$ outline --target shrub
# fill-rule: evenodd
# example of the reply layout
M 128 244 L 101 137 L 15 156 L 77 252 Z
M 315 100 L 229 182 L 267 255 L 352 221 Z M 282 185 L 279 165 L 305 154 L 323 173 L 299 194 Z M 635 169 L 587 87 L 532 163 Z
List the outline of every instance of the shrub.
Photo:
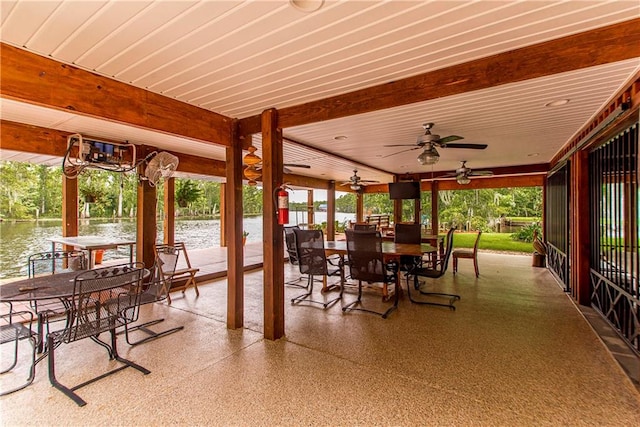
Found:
M 528 225 L 524 226 L 516 233 L 512 233 L 511 236 L 513 240 L 521 241 L 531 243 L 534 239 L 534 232 L 538 231 L 536 232 L 540 237 L 542 234 L 541 226 L 539 222 L 535 222 Z

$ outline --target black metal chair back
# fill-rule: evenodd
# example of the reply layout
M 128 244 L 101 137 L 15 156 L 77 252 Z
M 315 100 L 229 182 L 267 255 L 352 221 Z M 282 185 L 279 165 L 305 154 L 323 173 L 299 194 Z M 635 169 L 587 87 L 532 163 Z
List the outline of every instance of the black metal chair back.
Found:
M 414 244 L 421 244 L 421 224 L 409 224 L 395 223 L 394 240 L 395 243 Z M 407 256 L 405 255 L 400 257 L 400 267 L 403 271 L 407 271 L 415 266 L 419 265 L 421 263 L 422 257 Z
M 421 224 L 408 224 L 396 223 L 395 226 L 394 239 L 395 243 L 417 244 L 421 244 Z
M 347 241 L 347 248 L 351 279 L 371 282 L 384 282 L 386 279 L 382 248 L 382 242 L 380 233 L 376 231 L 355 230 L 345 230 Z
M 87 403 L 76 394 L 74 390 L 130 366 L 146 374 L 148 370 L 118 355 L 115 328 L 137 320 L 145 270 L 140 262 L 90 270 L 79 274 L 75 279 L 73 296 L 68 302 L 68 316 L 67 327 L 60 331 L 51 332 L 47 336 L 47 342 L 50 380 L 53 385 L 75 401 L 81 407 Z M 78 341 L 88 337 L 107 349 L 111 359 L 117 360 L 125 365 L 71 388 L 66 387 L 58 382 L 55 375 L 55 350 L 60 344 Z M 110 344 L 100 340 L 99 335 L 104 332 L 110 332 L 111 338 Z
M 296 241 L 295 234 L 294 230 L 301 229 L 297 226 L 288 226 L 284 228 L 284 233 L 287 253 L 289 258 L 289 262 L 293 265 L 298 265 L 298 256 L 296 246 Z
M 31 278 L 39 275 L 59 273 L 67 271 L 79 271 L 88 269 L 88 262 L 85 252 L 74 250 L 72 251 L 55 251 L 35 253 L 29 256 L 28 261 L 28 276 Z
M 49 275 L 71 271 L 80 271 L 87 270 L 88 266 L 88 261 L 85 251 L 73 250 L 71 251 L 53 251 L 36 253 L 29 256 L 28 261 L 28 274 L 30 278 L 43 275 Z M 67 308 L 62 302 L 57 299 L 47 300 L 31 301 L 31 307 L 37 315 L 37 320 L 36 331 L 39 338 L 38 349 L 40 353 L 43 349 L 43 343 L 45 335 L 50 332 L 54 325 L 58 325 L 67 318 L 66 314 Z
M 313 291 L 314 276 L 332 276 L 339 275 L 341 266 L 336 269 L 329 269 L 324 247 L 324 236 L 322 230 L 308 230 L 294 229 L 295 240 L 298 263 L 299 270 L 301 274 L 308 275 L 307 288 L 306 292 L 291 299 L 291 304 L 296 304 L 302 302 L 308 302 L 323 305 L 323 309 L 329 307 L 342 298 L 342 286 L 340 286 L 340 295 L 333 299 L 321 301 L 311 299 Z
M 379 312 L 363 308 L 357 308 L 354 306 L 362 304 L 362 283 L 365 282 L 371 283 L 378 282 L 386 284 L 396 283 L 397 263 L 385 263 L 383 255 L 381 234 L 376 231 L 354 230 L 345 230 L 347 242 L 348 263 L 349 265 L 351 278 L 358 281 L 358 299 L 343 307 L 343 312 L 354 310 L 367 312 L 380 315 L 385 319 L 398 305 L 399 290 L 395 288 L 395 295 L 393 305 L 383 312 Z
M 327 275 L 327 262 L 324 247 L 324 238 L 322 230 L 294 230 L 299 269 L 301 274 L 318 275 Z

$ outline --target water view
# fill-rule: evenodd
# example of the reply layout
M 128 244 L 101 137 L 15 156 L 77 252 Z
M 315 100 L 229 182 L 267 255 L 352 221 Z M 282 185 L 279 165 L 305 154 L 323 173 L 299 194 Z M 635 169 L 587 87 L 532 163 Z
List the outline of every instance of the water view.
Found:
M 42 220 L 40 221 L 16 222 L 6 221 L 0 223 L 0 280 L 27 275 L 27 260 L 30 254 L 51 250 L 51 243 L 48 238 L 62 235 L 62 220 Z M 184 241 L 189 249 L 216 247 L 220 245 L 220 219 L 184 219 L 176 218 L 175 231 L 175 241 Z M 79 221 L 79 235 L 94 235 L 120 239 L 136 240 L 136 219 L 84 219 Z M 262 242 L 262 216 L 244 217 L 244 230 L 249 233 L 247 242 Z M 104 259 L 128 258 L 128 246 L 116 250 L 105 251 Z M 290 225 L 306 222 L 307 217 L 306 212 L 290 212 Z M 336 213 L 336 219 L 341 222 L 355 219 L 355 214 Z M 327 212 L 315 212 L 315 223 L 326 222 Z M 159 221 L 157 229 L 157 241 L 163 241 L 163 223 Z

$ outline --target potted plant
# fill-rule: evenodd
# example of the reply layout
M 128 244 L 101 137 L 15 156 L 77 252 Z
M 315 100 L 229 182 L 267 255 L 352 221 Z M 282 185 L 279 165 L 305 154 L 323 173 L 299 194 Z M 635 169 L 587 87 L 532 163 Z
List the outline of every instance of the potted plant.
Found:
M 246 243 L 247 236 L 249 235 L 249 232 L 245 231 L 243 231 L 242 236 L 242 242 L 244 246 Z

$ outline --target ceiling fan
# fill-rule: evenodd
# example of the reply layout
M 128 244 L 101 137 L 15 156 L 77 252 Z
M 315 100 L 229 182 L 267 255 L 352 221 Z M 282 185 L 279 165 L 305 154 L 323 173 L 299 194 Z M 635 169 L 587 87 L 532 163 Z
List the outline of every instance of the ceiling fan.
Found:
M 454 171 L 447 174 L 444 176 L 455 176 L 458 183 L 463 185 L 470 184 L 470 176 L 490 176 L 494 173 L 490 171 L 475 171 L 470 168 L 466 167 L 466 161 L 461 161 L 461 166 Z
M 340 184 L 342 186 L 349 185 L 351 189 L 358 192 L 362 190 L 364 186 L 366 186 L 372 183 L 378 183 L 378 181 L 372 180 L 364 180 L 360 178 L 357 174 L 357 169 L 353 169 L 354 175 L 349 178 L 349 181 L 346 181 Z
M 430 133 L 435 123 L 426 123 L 422 126 L 425 130 L 425 134 L 418 137 L 416 144 L 399 144 L 385 145 L 385 147 L 413 147 L 384 157 L 389 157 L 404 152 L 423 148 L 423 152 L 417 158 L 418 162 L 423 165 L 434 164 L 439 160 L 439 154 L 436 148 L 454 148 L 477 149 L 483 149 L 487 148 L 487 144 L 461 143 L 452 143 L 452 141 L 460 140 L 465 138 L 456 135 L 452 135 L 442 138 L 438 135 Z

